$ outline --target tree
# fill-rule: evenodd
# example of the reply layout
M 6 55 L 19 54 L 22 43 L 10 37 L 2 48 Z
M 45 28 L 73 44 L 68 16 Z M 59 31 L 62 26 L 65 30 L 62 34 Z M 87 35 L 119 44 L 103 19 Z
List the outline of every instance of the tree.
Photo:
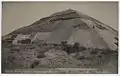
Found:
M 67 45 L 67 41 L 61 41 L 61 44 L 63 48 L 61 49 L 66 50 Z
M 115 37 L 116 42 L 115 43 L 118 47 L 118 37 Z
M 75 42 L 73 46 L 75 48 L 78 50 L 79 50 L 79 48 L 80 44 L 77 42 Z
M 75 52 L 79 52 L 79 47 L 81 45 L 77 42 L 75 42 L 73 46 L 73 51 Z
M 67 41 L 61 41 L 61 43 L 63 46 L 67 44 Z
M 30 66 L 30 68 L 35 68 L 39 63 L 40 62 L 35 60 Z

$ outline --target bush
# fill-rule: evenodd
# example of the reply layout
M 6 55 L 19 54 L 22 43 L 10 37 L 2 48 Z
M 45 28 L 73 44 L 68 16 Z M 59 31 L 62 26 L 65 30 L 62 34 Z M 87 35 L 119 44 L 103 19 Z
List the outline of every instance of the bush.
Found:
M 78 52 L 79 52 L 79 48 L 80 44 L 76 42 L 73 46 L 73 51 Z
M 108 49 L 105 50 L 104 50 L 99 54 L 107 55 L 108 54 L 112 54 L 114 52 Z
M 37 55 L 37 58 L 44 58 L 45 56 L 43 52 L 41 55 L 41 53 Z
M 100 58 L 103 56 L 101 55 L 96 56 Z
M 19 52 L 21 50 L 19 48 L 15 47 L 10 49 L 12 50 L 10 51 L 15 51 Z
M 92 50 L 94 51 L 89 52 L 92 54 L 98 54 L 98 51 Z
M 81 56 L 76 59 L 81 60 L 86 59 L 86 57 L 85 56 Z
M 66 46 L 64 50 L 69 54 L 70 53 L 72 53 L 72 47 L 70 46 Z
M 67 45 L 67 41 L 61 41 L 61 43 L 63 46 Z
M 79 49 L 80 44 L 77 42 L 75 43 L 74 43 L 73 47 Z
M 34 61 L 30 66 L 30 68 L 33 68 L 39 64 L 39 61 Z
M 82 46 L 83 47 L 79 47 L 79 51 L 86 50 L 86 48 Z
M 71 45 L 67 45 L 69 44 L 64 43 L 64 48 L 62 49 L 68 53 L 68 54 L 78 52 L 87 48 L 83 47 L 80 47 L 80 44 L 76 42 L 73 46 Z
M 27 39 L 19 41 L 23 44 L 30 44 L 31 42 L 31 40 L 30 39 Z

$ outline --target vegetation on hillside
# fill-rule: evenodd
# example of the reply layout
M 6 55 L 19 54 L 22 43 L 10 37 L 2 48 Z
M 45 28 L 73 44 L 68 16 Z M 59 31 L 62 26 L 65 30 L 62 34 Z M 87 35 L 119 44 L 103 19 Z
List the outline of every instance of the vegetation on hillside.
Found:
M 10 44 L 6 46 L 7 45 L 3 45 L 2 48 L 3 48 L 2 50 L 3 58 L 2 56 L 3 64 L 3 68 L 9 69 L 13 69 L 30 68 L 35 68 L 46 67 L 50 68 L 67 67 L 96 67 L 104 65 L 108 63 L 111 56 L 112 57 L 116 57 L 114 58 L 117 62 L 117 58 L 118 54 L 117 51 L 115 51 L 108 49 L 89 48 L 87 48 L 83 46 L 82 47 L 79 43 L 75 43 L 74 45 L 67 44 L 66 40 L 60 43 L 62 44 L 49 44 L 45 43 L 40 45 L 30 44 L 26 44 L 14 45 Z M 49 55 L 49 56 L 46 54 L 47 52 Z M 63 56 L 63 53 L 67 53 L 65 54 Z M 52 51 L 54 52 L 50 52 L 50 50 Z M 44 63 L 45 61 L 45 64 L 41 64 Z M 58 63 L 59 65 L 59 66 L 57 65 Z M 54 51 L 55 49 L 55 53 Z M 54 65 L 56 64 L 56 66 Z M 54 57 L 51 57 L 52 56 Z M 55 64 L 54 63 L 55 61 Z M 67 66 L 68 65 L 70 66 Z

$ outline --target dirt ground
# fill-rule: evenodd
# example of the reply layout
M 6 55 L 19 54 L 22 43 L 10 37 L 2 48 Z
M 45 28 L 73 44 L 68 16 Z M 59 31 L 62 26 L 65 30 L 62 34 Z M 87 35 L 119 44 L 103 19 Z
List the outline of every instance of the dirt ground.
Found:
M 4 45 L 6 44 L 2 45 L 2 69 L 3 73 L 117 73 L 118 69 L 117 67 L 118 65 L 118 52 L 114 50 L 102 49 L 95 49 L 87 48 L 83 50 L 77 51 L 79 52 L 68 53 L 59 46 L 49 46 L 51 45 L 44 46 L 40 47 L 42 46 L 32 44 L 26 45 Z M 75 50 L 76 49 L 72 50 L 75 51 Z M 78 70 L 75 70 L 76 69 Z

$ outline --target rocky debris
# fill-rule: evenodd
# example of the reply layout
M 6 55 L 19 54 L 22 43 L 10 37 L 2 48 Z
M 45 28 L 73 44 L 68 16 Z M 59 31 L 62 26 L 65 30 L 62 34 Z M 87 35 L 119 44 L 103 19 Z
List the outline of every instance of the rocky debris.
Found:
M 62 68 L 66 67 L 70 67 L 69 66 L 73 67 L 74 66 L 75 68 L 76 64 L 76 61 L 78 63 L 77 59 L 75 62 L 75 59 L 70 56 L 64 51 L 60 50 L 50 49 L 49 51 L 45 52 L 45 55 L 46 57 L 40 59 L 40 65 L 39 63 L 38 67 L 43 65 L 44 67 L 45 65 L 51 68 L 57 68 L 62 67 L 60 68 L 64 67 Z
M 28 47 L 26 46 L 14 46 L 14 48 L 13 46 L 9 52 L 10 53 L 6 55 L 8 55 L 6 59 L 4 59 L 8 62 L 5 62 L 5 65 L 9 66 L 5 68 L 12 68 L 10 69 L 17 68 L 29 68 L 29 67 L 36 57 L 36 55 L 37 55 L 35 50 L 33 49 L 28 49 L 24 47 Z M 20 48 L 23 47 L 25 48 Z
M 64 57 L 68 56 L 66 52 L 61 50 L 51 49 L 46 52 L 45 53 L 46 56 L 50 58 L 53 58 L 61 56 L 62 57 L 63 56 Z
M 17 35 L 12 42 L 12 44 L 17 45 L 22 43 L 25 44 L 30 44 L 31 40 L 30 39 L 30 34 L 25 35 L 23 34 L 17 34 Z

